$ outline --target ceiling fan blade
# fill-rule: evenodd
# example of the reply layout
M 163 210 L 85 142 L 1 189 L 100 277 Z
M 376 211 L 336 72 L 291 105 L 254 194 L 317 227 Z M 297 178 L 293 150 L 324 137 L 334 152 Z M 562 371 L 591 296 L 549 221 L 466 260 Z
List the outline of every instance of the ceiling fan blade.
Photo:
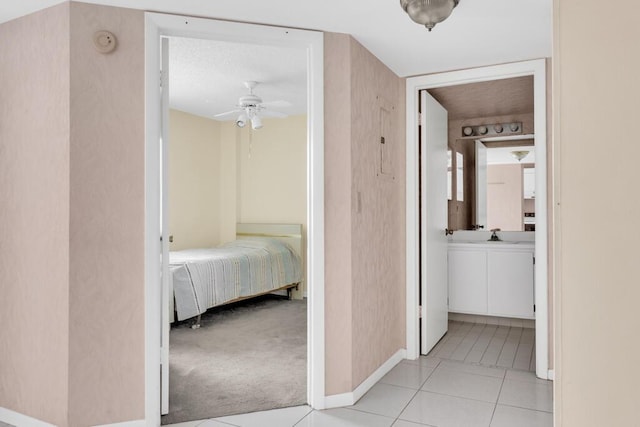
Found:
M 263 102 L 262 105 L 266 107 L 279 109 L 288 108 L 292 106 L 292 103 L 288 101 L 282 100 L 273 100 L 275 101 Z
M 237 110 L 234 110 L 218 114 L 213 116 L 214 119 L 219 120 L 228 120 L 237 118 L 241 111 L 242 110 L 235 109 Z
M 288 117 L 288 115 L 280 112 L 263 109 L 259 113 L 260 116 L 266 117 L 279 118 L 283 118 Z

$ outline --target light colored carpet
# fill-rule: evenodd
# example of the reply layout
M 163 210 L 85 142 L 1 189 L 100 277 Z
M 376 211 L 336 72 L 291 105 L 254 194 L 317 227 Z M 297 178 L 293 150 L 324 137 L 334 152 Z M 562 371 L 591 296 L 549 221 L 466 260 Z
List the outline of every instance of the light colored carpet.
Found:
M 267 296 L 211 310 L 202 315 L 202 328 L 194 330 L 186 323 L 173 327 L 170 336 L 170 399 L 169 414 L 162 417 L 162 424 L 168 424 L 305 404 L 306 400 L 306 336 L 307 332 L 306 301 Z

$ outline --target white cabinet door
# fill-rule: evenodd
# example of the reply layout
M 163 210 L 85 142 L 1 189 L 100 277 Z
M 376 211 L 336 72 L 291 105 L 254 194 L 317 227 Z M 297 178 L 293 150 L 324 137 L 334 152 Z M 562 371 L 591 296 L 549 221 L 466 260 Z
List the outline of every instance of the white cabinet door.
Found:
M 479 314 L 486 314 L 488 309 L 487 294 L 487 251 L 483 250 L 467 250 L 449 249 L 449 267 L 448 271 L 449 293 L 449 311 L 462 313 Z
M 534 286 L 533 282 L 534 276 L 533 252 L 525 251 L 506 251 L 494 250 L 488 252 L 488 311 L 491 315 L 524 318 L 534 318 Z

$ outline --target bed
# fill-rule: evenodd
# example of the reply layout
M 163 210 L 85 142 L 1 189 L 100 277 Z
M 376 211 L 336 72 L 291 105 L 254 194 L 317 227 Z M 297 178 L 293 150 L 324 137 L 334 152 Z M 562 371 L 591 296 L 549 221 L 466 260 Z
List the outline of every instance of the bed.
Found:
M 174 306 L 169 310 L 180 320 L 197 317 L 195 325 L 199 325 L 200 315 L 210 308 L 273 292 L 287 290 L 290 297 L 291 288 L 297 288 L 302 280 L 302 226 L 298 224 L 236 224 L 236 240 L 215 248 L 191 249 L 170 252 L 170 267 Z

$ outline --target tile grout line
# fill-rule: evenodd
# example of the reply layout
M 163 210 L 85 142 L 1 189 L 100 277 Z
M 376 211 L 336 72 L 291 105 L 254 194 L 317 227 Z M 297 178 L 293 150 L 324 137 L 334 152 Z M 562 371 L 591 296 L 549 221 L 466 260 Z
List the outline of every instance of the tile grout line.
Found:
M 463 338 L 460 342 L 456 347 L 452 353 L 452 356 L 465 341 L 465 340 L 471 333 L 476 324 L 477 323 L 473 323 L 471 328 L 468 331 L 463 337 Z M 478 333 L 473 342 L 474 346 L 475 344 L 479 338 L 480 334 L 479 335 Z M 472 345 L 470 349 L 466 352 L 465 356 L 462 360 L 466 359 L 466 357 L 469 353 L 470 352 L 473 345 Z M 458 360 L 456 359 L 450 359 L 453 360 Z M 483 329 L 484 331 L 484 326 Z
M 494 406 L 491 418 L 488 427 L 490 427 L 493 421 L 499 400 L 501 395 L 505 380 L 506 380 L 506 369 L 503 377 L 499 392 L 497 397 L 496 402 Z
M 474 340 L 473 344 L 467 353 L 462 361 L 463 362 L 464 362 L 480 338 L 486 327 L 488 325 L 484 324 L 481 331 L 477 335 L 476 339 Z
M 516 348 L 512 359 L 511 360 L 511 365 L 504 368 L 512 368 L 515 363 L 515 359 L 517 355 L 517 350 L 519 347 L 521 338 L 522 338 L 522 328 L 518 328 L 520 329 L 520 335 L 518 336 L 518 340 Z M 500 360 L 500 356 L 501 356 L 508 341 L 508 339 L 511 334 L 512 330 L 515 330 L 514 327 L 510 327 L 508 334 L 505 340 L 505 344 L 504 344 L 500 354 L 498 358 L 497 364 Z
M 488 343 L 483 352 L 481 357 L 480 358 L 480 362 L 479 362 L 481 365 L 481 361 L 484 357 L 487 351 L 490 346 L 490 344 L 498 330 L 499 326 L 498 328 L 497 326 L 490 338 Z
M 399 418 L 406 409 L 416 397 L 421 390 L 424 385 L 434 373 L 439 366 L 441 362 L 442 361 L 438 361 L 438 363 L 434 366 L 432 370 L 425 380 L 423 381 L 418 389 L 407 403 L 402 409 L 398 415 L 399 416 L 395 417 L 394 421 L 392 425 L 396 423 L 396 422 L 401 419 Z
M 310 407 L 311 409 L 308 413 L 303 416 L 302 418 L 292 425 L 292 427 L 294 427 L 298 425 L 306 418 L 312 413 L 317 410 Z
M 500 351 L 497 355 L 496 364 L 495 366 L 499 366 L 497 364 L 499 360 L 505 345 L 506 345 L 507 338 L 509 333 L 510 333 L 511 328 L 509 325 L 508 329 L 507 334 L 508 335 L 503 338 L 502 339 L 502 346 L 500 347 Z M 496 331 L 498 330 L 497 328 Z

